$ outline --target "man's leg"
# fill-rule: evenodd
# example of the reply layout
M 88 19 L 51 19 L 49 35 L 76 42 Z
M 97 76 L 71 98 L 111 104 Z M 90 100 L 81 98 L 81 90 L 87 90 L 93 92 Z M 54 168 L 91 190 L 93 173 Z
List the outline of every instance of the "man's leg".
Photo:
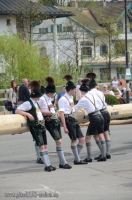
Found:
M 101 141 L 102 151 L 102 157 L 96 161 L 106 161 L 106 144 L 105 140 L 104 135 L 105 134 L 101 133 L 99 135 L 99 140 Z
M 100 155 L 94 158 L 96 160 L 97 160 L 102 157 L 102 146 L 100 141 L 98 135 L 94 135 L 93 138 L 94 138 L 97 145 L 100 151 Z
M 111 159 L 110 151 L 111 147 L 111 141 L 108 131 L 105 131 L 104 134 L 105 139 L 106 143 L 106 155 L 107 159 Z
M 91 149 L 91 141 L 92 135 L 86 135 L 85 139 L 86 143 L 87 154 L 87 158 L 83 160 L 86 162 L 92 162 Z
M 71 169 L 72 168 L 67 162 L 65 158 L 64 153 L 62 147 L 62 139 L 58 139 L 60 140 L 56 141 L 56 150 L 59 158 L 60 164 L 59 163 L 59 168 L 67 169 Z
M 42 160 L 45 165 L 45 169 L 44 167 L 45 171 L 50 172 L 51 172 L 50 163 L 49 162 L 49 158 L 46 150 L 44 145 L 43 144 L 40 148 L 40 155 Z

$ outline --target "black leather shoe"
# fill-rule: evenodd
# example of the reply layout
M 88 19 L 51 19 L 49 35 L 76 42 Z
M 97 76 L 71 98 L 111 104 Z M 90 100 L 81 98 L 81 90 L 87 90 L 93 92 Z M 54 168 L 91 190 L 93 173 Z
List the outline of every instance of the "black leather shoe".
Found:
M 89 163 L 87 162 L 92 162 L 92 159 L 89 159 L 87 158 L 82 161 Z
M 59 164 L 59 168 L 67 169 L 71 169 L 73 167 L 68 164 L 63 165 Z
M 84 160 L 80 160 L 79 162 L 75 160 L 74 161 L 74 165 L 78 165 L 87 164 L 89 163 L 82 161 Z
M 103 155 L 99 155 L 99 156 L 94 158 L 94 160 L 97 160 L 101 158 L 102 156 Z
M 50 167 L 51 171 L 55 171 L 56 169 L 56 167 L 53 167 L 51 164 Z
M 97 162 L 106 161 L 106 157 L 102 157 L 96 161 L 99 161 Z
M 50 166 L 48 166 L 43 169 L 47 172 L 51 172 L 51 170 Z
M 42 158 L 37 158 L 37 161 L 35 161 L 39 164 L 44 164 L 42 160 L 40 159 Z
M 111 159 L 111 155 L 106 155 L 107 160 L 108 159 Z

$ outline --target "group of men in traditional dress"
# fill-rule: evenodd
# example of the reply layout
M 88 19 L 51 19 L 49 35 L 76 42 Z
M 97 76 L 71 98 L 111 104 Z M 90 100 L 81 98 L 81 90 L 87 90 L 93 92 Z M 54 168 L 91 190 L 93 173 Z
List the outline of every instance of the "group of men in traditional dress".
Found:
M 47 85 L 45 88 L 45 92 L 46 93 L 42 94 L 41 89 L 40 82 L 36 80 L 31 81 L 30 84 L 31 92 L 29 100 L 23 103 L 17 108 L 16 113 L 26 116 L 30 131 L 36 143 L 37 163 L 41 163 L 45 165 L 44 170 L 50 172 L 56 170 L 56 167 L 52 166 L 48 154 L 47 145 L 46 128 L 54 140 L 56 144 L 56 150 L 59 160 L 59 168 L 68 169 L 73 168 L 67 162 L 62 148 L 62 144 L 61 123 L 62 123 L 65 132 L 69 137 L 71 141 L 71 149 L 73 153 L 74 159 L 74 165 L 80 165 L 87 164 L 92 161 L 91 148 L 91 140 L 92 136 L 93 136 L 98 146 L 100 151 L 100 156 L 93 158 L 99 162 L 104 161 L 111 158 L 110 152 L 111 142 L 110 137 L 108 133 L 109 129 L 110 117 L 106 107 L 105 98 L 104 94 L 96 89 L 97 84 L 95 80 L 96 76 L 94 73 L 88 73 L 82 81 L 82 85 L 80 86 L 80 90 L 83 96 L 75 106 L 74 103 L 73 96 L 76 91 L 76 87 L 72 81 L 72 75 L 66 75 L 63 77 L 67 80 L 66 87 L 66 91 L 65 95 L 60 98 L 58 102 L 58 111 L 56 112 L 51 100 L 56 92 L 56 90 L 53 77 L 47 77 L 45 80 L 47 81 Z M 82 132 L 77 120 L 75 116 L 76 111 L 83 108 L 87 111 L 90 123 L 87 130 L 85 138 Z M 86 142 L 87 156 L 83 161 L 80 157 L 80 154 L 83 147 Z

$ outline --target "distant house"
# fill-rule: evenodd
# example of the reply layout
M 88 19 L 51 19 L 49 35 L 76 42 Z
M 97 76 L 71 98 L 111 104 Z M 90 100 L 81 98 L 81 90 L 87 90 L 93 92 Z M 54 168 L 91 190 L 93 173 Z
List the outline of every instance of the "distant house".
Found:
M 56 52 L 59 63 L 60 62 L 69 62 L 73 63 L 77 65 L 85 71 L 91 70 L 97 74 L 99 79 L 108 79 L 110 73 L 112 78 L 117 75 L 119 79 L 122 73 L 124 73 L 125 61 L 125 54 L 124 47 L 125 33 L 124 4 L 123 2 L 117 3 L 109 2 L 106 7 L 94 8 L 86 9 L 88 8 L 63 7 L 59 7 L 59 9 L 72 12 L 75 15 L 70 17 L 64 18 L 60 18 L 56 20 L 57 32 L 56 36 L 53 34 L 54 24 L 52 20 L 45 20 L 39 25 L 34 26 L 33 31 L 33 40 L 35 40 L 37 45 L 39 45 L 43 50 L 43 54 L 44 56 L 48 55 L 53 59 Z M 132 34 L 132 3 L 128 3 L 127 6 L 128 40 L 128 46 L 129 50 L 130 60 L 131 62 L 131 52 L 132 44 L 131 46 Z M 118 35 L 113 35 L 109 33 L 108 26 L 106 29 L 106 19 L 109 19 L 112 18 L 112 21 L 110 25 L 110 30 L 114 33 L 118 32 Z M 54 46 L 54 41 L 56 38 L 56 46 Z
M 25 38 L 31 42 L 32 38 L 32 30 L 35 24 L 36 25 L 41 25 L 42 21 L 43 20 L 49 18 L 47 19 L 52 19 L 56 22 L 56 18 L 60 18 L 72 16 L 73 15 L 72 13 L 68 11 L 60 10 L 54 7 L 49 7 L 42 5 L 38 4 L 38 3 L 27 0 L 0 0 L 0 35 L 4 34 L 5 33 L 9 35 L 13 33 L 19 33 L 21 38 Z M 4 57 L 0 56 L 0 74 L 5 72 L 1 69 L 3 65 L 3 58 Z

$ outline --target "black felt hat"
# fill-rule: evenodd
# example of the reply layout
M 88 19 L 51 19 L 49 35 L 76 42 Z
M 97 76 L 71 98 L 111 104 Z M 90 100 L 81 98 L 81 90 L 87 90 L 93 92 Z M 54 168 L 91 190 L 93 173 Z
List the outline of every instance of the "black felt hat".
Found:
M 44 94 L 45 92 L 45 87 L 43 86 L 41 86 L 41 93 Z
M 47 93 L 55 93 L 56 91 L 56 89 L 54 83 L 54 79 L 52 77 L 48 77 L 44 80 L 46 80 L 48 84 L 46 88 L 45 89 Z
M 86 77 L 90 79 L 89 84 L 87 84 L 91 87 L 92 85 L 92 87 L 97 85 L 96 80 L 95 82 L 96 74 L 94 73 L 90 73 L 86 74 Z
M 35 80 L 31 81 L 30 84 L 31 92 L 30 97 L 35 98 L 41 97 L 42 95 L 41 91 L 41 87 L 39 81 Z
M 63 78 L 67 80 L 66 86 L 66 90 L 75 89 L 76 88 L 75 84 L 70 80 L 72 80 L 72 76 L 70 75 L 65 75 Z
M 98 85 L 94 79 L 91 79 L 89 83 L 89 86 L 94 86 Z
M 90 91 L 89 90 L 88 84 L 89 80 L 90 79 L 86 78 L 81 80 L 82 83 L 79 89 L 80 90 L 86 92 Z

